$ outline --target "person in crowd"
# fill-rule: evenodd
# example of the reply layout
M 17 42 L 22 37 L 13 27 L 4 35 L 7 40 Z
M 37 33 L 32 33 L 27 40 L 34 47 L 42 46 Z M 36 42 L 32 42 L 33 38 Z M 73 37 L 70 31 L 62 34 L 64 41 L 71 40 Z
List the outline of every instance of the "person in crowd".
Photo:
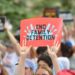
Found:
M 38 57 L 42 54 L 46 53 L 47 51 L 47 47 L 45 46 L 41 47 L 41 46 L 37 48 L 36 51 L 37 57 Z
M 26 59 L 25 62 L 25 66 L 24 64 L 25 68 L 25 75 L 31 75 L 35 73 L 36 71 L 36 66 L 35 62 L 34 62 L 30 59 Z
M 9 75 L 14 75 L 15 70 L 16 66 L 16 65 L 18 62 L 18 57 L 15 51 L 14 50 L 13 46 L 12 45 L 8 45 L 7 48 L 7 50 L 6 51 L 3 59 L 2 62 L 5 68 L 8 72 Z
M 69 63 L 69 60 L 66 57 L 58 57 L 58 63 L 59 63 L 61 69 L 69 69 L 70 68 L 70 63 Z M 47 47 L 39 47 L 37 48 L 36 52 L 38 56 L 38 59 L 42 54 L 47 54 Z M 56 53 L 58 52 L 58 49 Z M 42 58 L 43 58 L 43 55 Z M 53 69 L 54 70 L 54 68 Z M 53 73 L 54 73 L 54 72 Z M 54 74 L 53 75 L 54 75 Z
M 51 59 L 48 54 L 41 54 L 38 59 L 37 64 L 38 62 L 38 68 L 40 68 L 45 67 L 51 71 L 53 66 Z
M 52 60 L 52 62 L 54 66 L 56 73 L 56 75 L 75 75 L 75 71 L 69 70 L 67 69 L 61 70 L 59 66 L 57 61 L 57 57 L 56 52 L 55 53 L 52 47 L 51 49 L 48 45 L 48 50 L 47 48 L 48 53 Z M 54 49 L 55 49 L 55 48 L 54 47 Z
M 32 49 L 24 47 L 23 49 L 23 46 L 20 50 L 20 57 L 19 62 L 17 68 L 15 72 L 16 72 L 15 75 L 33 75 L 34 73 L 33 67 L 32 69 L 33 65 L 31 61 L 30 63 L 31 60 L 27 61 L 28 59 L 26 59 L 26 56 L 30 51 Z M 46 69 L 44 68 L 38 68 L 36 73 L 38 73 L 35 75 L 39 75 L 38 74 L 41 69 L 41 72 L 45 71 L 45 75 L 46 74 L 50 72 Z M 50 75 L 52 74 L 47 74 Z M 26 64 L 26 60 L 27 62 Z M 32 67 L 30 67 L 31 65 Z M 47 61 L 48 61 L 48 60 L 47 59 Z M 40 62 L 40 61 L 39 60 L 39 62 Z M 24 65 L 25 65 L 25 66 L 24 67 Z M 43 72 L 43 74 L 44 74 L 44 73 Z
M 0 45 L 1 50 L 0 48 L 0 50 L 2 54 L 1 59 L 0 63 L 1 61 L 1 63 L 7 71 L 9 75 L 13 75 L 15 70 L 16 65 L 18 61 L 18 57 L 15 51 L 14 52 L 14 48 L 13 45 L 7 44 L 9 45 L 5 46 L 1 44 Z M 4 55 L 3 53 L 4 51 Z
M 34 70 L 35 72 L 34 66 L 35 68 L 34 64 L 35 66 L 34 62 L 29 59 L 26 58 L 27 54 L 30 52 L 31 48 L 32 47 L 26 47 L 25 48 L 24 43 L 22 47 L 20 47 L 20 55 L 19 62 L 16 69 L 15 74 L 16 75 L 34 75 Z
M 34 64 L 35 62 L 35 68 L 34 66 L 36 72 L 37 67 L 37 62 L 36 51 L 32 46 L 30 50 L 31 51 L 27 54 L 27 58 L 30 59 Z
M 70 63 L 69 59 L 72 55 L 73 53 L 72 48 L 66 45 L 65 43 L 61 42 L 61 44 L 59 50 L 58 49 L 57 54 L 59 58 L 58 60 L 61 59 L 59 60 L 63 59 L 62 60 L 61 62 L 65 65 L 63 65 L 65 70 L 66 69 L 70 69 Z
M 21 47 L 19 43 L 15 38 L 13 34 L 11 33 L 7 27 L 5 27 L 5 31 L 6 31 L 8 35 L 10 40 L 15 48 L 15 51 L 18 56 L 20 56 L 20 47 Z M 35 63 L 35 71 L 37 67 L 37 66 L 36 62 L 37 64 L 36 59 L 36 55 L 34 50 L 31 46 L 31 49 L 29 53 L 27 54 L 26 58 L 31 60 L 31 61 Z M 17 60 L 16 56 L 15 59 L 16 60 Z M 25 41 L 24 41 L 23 42 L 27 42 Z M 25 44 L 26 44 L 27 43 L 25 43 Z M 15 61 L 14 60 L 14 62 L 15 62 Z
M 69 48 L 70 46 L 69 50 L 70 48 L 72 49 L 68 51 L 70 51 L 70 58 L 69 56 L 70 64 L 70 69 L 75 70 L 75 46 L 73 46 L 73 45 L 70 41 L 66 41 L 65 43 Z
M 2 53 L 4 52 L 5 53 L 3 58 L 2 59 L 2 63 L 5 69 L 7 70 L 8 74 L 9 75 L 14 75 L 15 69 L 18 62 L 19 54 L 19 49 L 20 45 L 19 44 L 13 35 L 6 26 L 5 31 L 7 32 L 8 36 L 9 37 L 12 44 L 6 44 L 6 46 L 5 46 L 1 44 L 0 47 L 2 49 L 0 49 Z
M 64 43 L 62 42 L 60 46 L 60 48 L 58 52 L 58 56 L 68 57 L 68 58 L 72 56 L 73 53 L 72 46 L 70 43 L 68 46 L 68 42 Z
M 64 28 L 63 32 L 64 30 L 64 35 L 63 39 L 64 41 L 63 42 L 69 47 L 70 47 L 69 51 L 71 52 L 69 52 L 70 56 L 69 58 L 70 64 L 70 69 L 75 70 L 75 64 L 74 66 L 75 60 L 75 37 L 74 33 L 75 29 L 74 30 L 75 26 L 75 25 L 72 25 L 72 27 L 68 29 L 65 25 Z M 67 54 L 68 54 L 68 53 L 67 52 Z
M 75 73 L 73 71 L 65 69 L 65 70 L 62 70 L 60 68 L 57 60 L 57 56 L 55 50 L 54 50 L 55 48 L 51 48 L 49 46 L 47 47 L 47 51 L 52 61 L 52 63 L 55 69 L 56 72 L 56 75 L 63 75 L 64 73 L 65 75 L 75 75 Z M 24 47 L 23 49 L 21 47 L 20 52 L 22 53 L 20 54 L 19 64 L 16 70 L 16 72 L 15 75 L 25 75 L 25 67 L 24 67 L 24 61 L 25 61 L 25 59 L 28 52 L 31 50 Z M 44 71 L 48 73 L 48 75 L 51 75 L 48 73 L 47 69 L 46 70 L 44 69 L 46 67 L 42 66 L 42 67 L 38 67 L 38 68 L 35 75 L 37 75 L 39 71 L 41 74 L 40 75 L 43 74 Z M 40 72 L 41 71 L 41 72 Z M 33 74 L 32 75 L 33 75 Z
M 20 53 L 19 52 L 20 45 L 18 41 L 17 41 L 15 37 L 12 33 L 8 28 L 9 27 L 5 27 L 5 31 L 7 34 L 11 42 L 15 49 L 16 54 L 19 56 Z
M 75 48 L 73 47 L 71 42 L 69 41 L 64 42 L 66 43 L 61 43 L 61 46 L 59 51 L 58 52 L 58 56 L 62 56 L 67 58 L 68 60 L 67 59 L 67 64 L 69 64 L 69 69 L 75 70 L 75 64 L 74 66 L 75 60 Z M 69 61 L 69 62 L 68 63 L 68 61 Z

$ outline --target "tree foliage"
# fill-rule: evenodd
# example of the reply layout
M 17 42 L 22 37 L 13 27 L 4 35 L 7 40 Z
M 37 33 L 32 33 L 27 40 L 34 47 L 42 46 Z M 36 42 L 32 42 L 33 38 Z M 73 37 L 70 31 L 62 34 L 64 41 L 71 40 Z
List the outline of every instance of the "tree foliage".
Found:
M 29 18 L 38 16 L 42 16 L 43 10 L 45 7 L 56 7 L 57 6 L 64 10 L 70 10 L 73 14 L 75 12 L 74 7 L 75 9 L 75 5 L 74 2 L 75 4 L 74 0 L 0 0 L 0 15 L 5 15 L 10 21 L 13 26 L 13 31 L 16 31 L 17 28 L 20 24 L 20 20 L 25 18 Z

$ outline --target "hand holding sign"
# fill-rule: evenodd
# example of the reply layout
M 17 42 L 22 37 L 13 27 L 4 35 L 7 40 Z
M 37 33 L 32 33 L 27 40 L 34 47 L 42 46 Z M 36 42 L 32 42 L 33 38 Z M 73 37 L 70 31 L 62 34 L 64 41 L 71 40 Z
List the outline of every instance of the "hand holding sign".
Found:
M 61 44 L 55 43 L 54 44 L 52 47 L 49 47 L 47 44 L 47 51 L 50 56 L 50 57 L 54 58 L 54 57 L 57 53 L 59 49 L 60 45 Z
M 31 46 L 30 47 L 26 47 L 26 40 L 23 40 L 22 45 L 20 48 L 19 53 L 20 51 L 20 56 L 24 56 L 24 57 L 30 52 Z
M 54 50 L 55 48 L 54 47 L 56 46 L 53 46 L 53 48 L 52 47 L 47 46 L 47 51 L 52 61 L 53 65 L 57 74 L 60 71 L 60 68 L 57 60 L 57 55 L 56 55 L 56 52 L 55 52 L 56 50 Z M 57 47 L 58 48 L 58 46 Z M 53 49 L 54 48 L 54 49 Z
M 27 46 L 31 45 L 36 47 L 39 46 L 48 46 L 46 45 L 53 46 L 54 44 L 54 40 L 58 41 L 58 43 L 60 43 L 62 34 L 62 19 L 58 18 L 34 18 L 30 19 L 26 19 L 21 21 L 21 26 L 19 27 L 21 27 L 20 42 L 22 45 L 22 42 L 25 38 L 27 41 Z

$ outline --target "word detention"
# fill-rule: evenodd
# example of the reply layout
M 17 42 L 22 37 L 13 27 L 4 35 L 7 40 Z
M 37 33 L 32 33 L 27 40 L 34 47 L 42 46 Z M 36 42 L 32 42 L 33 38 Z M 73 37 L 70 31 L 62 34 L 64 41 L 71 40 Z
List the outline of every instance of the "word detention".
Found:
M 36 25 L 35 29 L 30 31 L 31 32 L 27 33 L 27 35 L 26 39 L 29 40 L 54 40 L 55 39 L 55 35 L 53 35 L 51 30 L 48 29 L 47 31 L 46 26 L 48 25 L 42 24 L 44 25 Z

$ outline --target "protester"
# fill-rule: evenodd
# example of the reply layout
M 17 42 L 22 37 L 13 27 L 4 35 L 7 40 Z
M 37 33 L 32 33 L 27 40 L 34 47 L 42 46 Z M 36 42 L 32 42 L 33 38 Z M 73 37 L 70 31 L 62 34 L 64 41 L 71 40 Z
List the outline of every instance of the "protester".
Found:
M 13 63 L 12 65 L 14 65 L 10 67 L 13 68 L 13 70 L 10 69 L 7 71 L 10 72 L 11 74 L 8 75 L 12 75 L 14 72 L 15 71 L 15 68 L 18 61 L 18 57 L 17 56 L 20 56 L 20 48 L 21 47 L 20 45 L 11 32 L 11 33 L 7 27 L 5 27 L 5 29 L 10 39 L 10 40 L 15 49 L 15 50 L 8 50 L 8 51 L 13 51 L 11 53 L 9 53 L 9 55 L 6 56 L 10 56 L 10 54 L 13 54 L 13 52 L 15 52 L 15 55 L 18 55 L 14 57 L 13 55 L 11 55 L 11 57 L 10 57 L 11 59 L 10 59 L 10 62 L 11 60 L 14 61 L 12 62 Z M 37 67 L 37 64 L 36 64 L 37 63 L 36 56 L 34 49 L 31 47 L 31 51 L 26 56 L 27 59 L 31 60 L 28 62 L 29 63 L 29 62 L 33 64 L 34 63 L 34 70 L 33 71 L 35 72 Z M 12 60 L 13 58 L 16 58 L 14 60 Z M 30 65 L 30 70 L 31 70 L 31 65 Z M 23 42 L 26 42 L 26 41 L 23 41 Z M 11 70 L 12 72 L 10 72 Z M 11 57 L 12 57 L 12 58 Z M 13 62 L 14 62 L 14 63 Z M 9 65 L 9 64 L 8 64 Z M 13 67 L 14 66 L 14 67 Z M 27 70 L 26 70 L 27 71 Z M 29 74 L 29 73 L 28 73 Z
M 18 63 L 19 53 L 18 49 L 19 49 L 19 46 L 17 41 L 11 32 L 9 31 L 8 27 L 5 27 L 5 30 L 7 32 L 9 38 L 10 38 L 11 43 L 10 44 L 7 43 L 7 44 L 5 44 L 5 46 L 1 44 L 0 46 L 0 49 L 2 53 L 4 52 L 5 54 L 4 54 L 4 57 L 2 58 L 2 60 L 1 59 L 2 63 L 7 72 L 8 72 L 8 75 L 14 75 L 14 72 L 15 72 L 16 67 Z M 17 46 L 18 45 L 18 47 Z M 11 43 L 12 43 L 12 44 Z M 16 44 L 17 44 L 17 45 Z
M 9 75 L 14 75 L 15 70 L 16 66 L 16 65 L 18 62 L 18 57 L 16 53 L 15 51 L 14 53 L 14 50 L 12 46 L 8 46 L 10 47 L 7 47 L 7 51 L 6 51 L 2 62 L 5 68 L 8 72 Z
M 75 60 L 74 61 L 75 57 L 75 53 L 74 50 L 75 50 L 72 46 L 72 43 L 68 41 L 64 43 L 61 43 L 61 46 L 59 51 L 58 54 L 60 56 L 66 57 L 68 60 L 66 61 L 70 61 L 66 63 L 69 65 L 69 69 L 75 70 L 75 68 L 74 64 Z
M 48 56 L 48 53 L 47 53 L 47 47 L 39 47 L 37 48 L 37 51 L 36 51 L 38 55 L 38 61 L 41 61 L 41 60 L 46 61 L 47 64 L 49 64 L 49 60 L 51 62 L 51 60 L 50 57 Z M 70 69 L 70 63 L 69 63 L 69 60 L 66 57 L 58 57 L 57 60 L 58 61 L 61 70 L 64 70 L 64 69 Z M 53 75 L 56 75 L 54 67 L 51 65 L 50 67 L 52 69 Z M 45 66 L 45 64 L 43 65 L 43 62 L 42 62 L 42 64 L 40 64 L 40 67 L 41 65 Z M 40 63 L 38 62 L 38 64 Z M 58 51 L 58 50 L 57 50 Z M 38 65 L 39 66 L 39 65 Z M 47 66 L 47 65 L 46 65 Z M 52 67 L 51 66 L 52 66 Z
M 72 56 L 73 52 L 73 51 L 71 47 L 66 45 L 66 44 L 62 42 L 60 46 L 60 48 L 58 52 L 57 51 L 58 56 L 68 57 L 66 58 L 68 58 Z
M 63 39 L 64 41 L 63 42 L 68 46 L 70 47 L 69 51 L 70 51 L 69 54 L 71 54 L 69 58 L 70 64 L 70 69 L 75 70 L 75 64 L 74 66 L 75 60 L 75 34 L 74 36 L 75 29 L 75 25 L 72 25 L 69 29 L 68 27 L 64 25 L 64 31 L 63 29 L 64 35 Z M 66 55 L 68 54 L 66 50 L 66 54 L 67 53 Z M 70 50 L 70 49 L 71 49 L 72 50 Z
M 37 57 L 38 57 L 42 54 L 46 53 L 47 51 L 47 47 L 45 46 L 41 47 L 41 46 L 37 48 L 36 51 Z
M 46 54 L 41 54 L 39 57 L 37 63 L 38 61 L 38 66 L 39 68 L 42 67 L 40 68 L 44 67 L 49 68 L 47 69 L 52 70 L 53 65 L 50 57 Z
M 33 66 L 34 68 L 33 64 L 34 65 L 31 60 L 26 59 L 28 60 L 27 61 L 25 60 L 27 55 L 29 52 L 31 47 L 29 48 L 27 48 L 24 46 L 20 48 L 20 55 L 19 62 L 17 68 L 15 72 L 15 75 L 30 75 L 28 74 L 33 75 L 34 73 L 34 72 Z M 23 43 L 23 45 L 24 45 L 24 44 Z M 28 68 L 28 69 L 27 70 L 27 68 Z
M 49 45 L 48 48 L 48 53 L 52 60 L 56 73 L 56 75 L 75 75 L 75 71 L 67 70 L 68 69 L 61 70 L 59 66 L 57 61 L 57 57 L 56 54 L 52 48 L 49 48 Z
M 25 59 L 27 54 L 29 53 L 30 50 L 29 48 L 26 48 L 24 47 L 23 49 L 21 48 L 20 52 L 21 50 L 20 59 L 19 59 L 19 65 L 17 67 L 16 71 L 15 71 L 16 72 L 15 75 L 33 75 L 34 72 L 34 70 L 32 69 L 33 67 L 32 61 L 28 59 Z M 37 70 L 37 73 L 38 73 L 38 71 L 40 71 L 40 69 L 39 70 Z M 25 67 L 24 67 L 24 63 L 25 63 Z M 30 69 L 26 69 L 30 67 Z M 27 62 L 24 62 L 24 61 L 27 61 Z M 31 65 L 32 67 L 30 67 Z M 43 68 L 42 70 L 44 70 Z M 22 51 L 23 50 L 23 51 Z M 27 60 L 28 60 L 28 61 Z M 30 61 L 31 61 L 31 62 Z M 29 64 L 28 63 L 29 63 Z M 28 64 L 28 65 L 27 64 Z M 46 70 L 47 71 L 47 70 Z M 43 71 L 42 72 L 43 72 Z M 37 75 L 38 75 L 38 74 Z

